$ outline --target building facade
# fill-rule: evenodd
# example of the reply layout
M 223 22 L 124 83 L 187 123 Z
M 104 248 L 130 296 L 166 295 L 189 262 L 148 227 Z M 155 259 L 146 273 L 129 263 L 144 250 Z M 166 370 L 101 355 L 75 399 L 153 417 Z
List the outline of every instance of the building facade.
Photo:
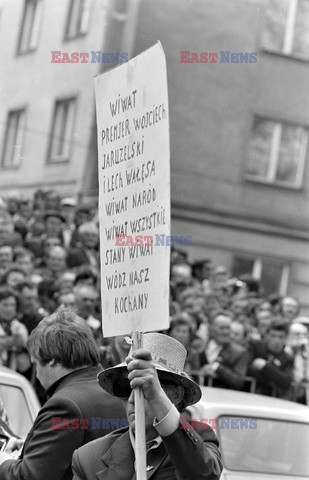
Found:
M 51 189 L 56 188 L 60 193 L 74 195 L 97 195 L 97 155 L 93 77 L 116 64 L 121 63 L 122 41 L 128 49 L 131 41 L 125 29 L 131 27 L 131 10 L 124 0 L 3 0 L 0 5 L 1 20 L 0 39 L 1 48 L 0 67 L 1 114 L 0 125 L 0 193 L 3 197 L 16 193 L 29 196 L 39 188 Z
M 250 272 L 262 281 L 267 292 L 296 295 L 309 312 L 309 177 L 308 154 L 309 102 L 309 0 L 86 0 L 6 0 L 0 4 L 1 18 L 0 41 L 3 50 L 0 60 L 1 76 L 0 195 L 22 192 L 26 196 L 38 188 L 55 188 L 63 194 L 89 196 L 97 193 L 97 160 L 93 76 L 111 67 L 111 63 L 91 62 L 62 63 L 52 62 L 52 52 L 127 52 L 130 58 L 160 40 L 166 53 L 170 109 L 172 209 L 172 234 L 193 236 L 193 245 L 189 250 L 191 259 L 210 258 L 215 265 L 224 264 L 236 275 Z
M 136 54 L 160 40 L 166 53 L 170 104 L 173 234 L 193 236 L 193 247 L 189 248 L 191 259 L 210 258 L 215 265 L 224 264 L 236 275 L 249 272 L 261 280 L 266 291 L 298 296 L 305 310 L 309 311 L 309 187 L 308 142 L 309 110 L 309 2 L 305 0 L 205 0 L 174 0 L 153 2 L 147 0 L 141 3 L 136 38 Z

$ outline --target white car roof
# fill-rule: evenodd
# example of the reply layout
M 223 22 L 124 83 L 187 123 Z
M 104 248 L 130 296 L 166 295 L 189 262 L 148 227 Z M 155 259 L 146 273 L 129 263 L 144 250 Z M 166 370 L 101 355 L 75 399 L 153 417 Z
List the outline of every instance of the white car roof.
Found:
M 309 407 L 297 403 L 266 396 L 226 389 L 222 389 L 210 387 L 201 387 L 202 393 L 202 399 L 196 404 L 188 408 L 193 418 L 199 419 L 204 418 L 217 418 L 224 415 L 228 416 L 249 417 L 256 418 L 258 417 L 309 423 Z

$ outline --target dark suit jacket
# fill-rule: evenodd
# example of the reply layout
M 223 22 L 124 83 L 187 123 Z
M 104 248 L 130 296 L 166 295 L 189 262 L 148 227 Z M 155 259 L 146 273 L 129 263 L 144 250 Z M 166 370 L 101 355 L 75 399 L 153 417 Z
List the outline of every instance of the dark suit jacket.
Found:
M 55 391 L 39 412 L 34 424 L 25 441 L 21 460 L 7 460 L 0 467 L 0 480 L 67 480 L 72 479 L 71 461 L 74 450 L 95 439 L 110 433 L 111 429 L 98 428 L 94 429 L 90 428 L 93 423 L 92 418 L 101 417 L 108 419 L 126 418 L 124 407 L 121 401 L 110 396 L 102 390 L 97 381 L 97 374 L 102 370 L 98 367 L 91 367 L 78 370 L 64 377 L 58 384 Z M 70 421 L 74 419 L 88 419 L 88 428 L 66 429 L 58 429 L 52 428 L 52 417 L 59 417 Z
M 249 345 L 248 350 L 250 357 L 250 365 L 248 373 L 251 376 L 257 378 L 256 393 L 282 398 L 290 399 L 292 393 L 290 388 L 293 380 L 293 366 L 294 362 L 293 357 L 284 351 L 283 351 L 276 355 L 269 351 L 263 341 L 251 341 Z M 267 360 L 268 362 L 262 370 L 257 370 L 251 367 L 251 363 L 257 358 L 261 358 Z
M 217 439 L 210 427 L 196 431 L 192 429 L 183 429 L 179 427 L 174 433 L 167 437 L 162 437 L 163 441 L 159 447 L 148 452 L 147 457 L 147 466 L 152 467 L 147 474 L 147 479 L 160 480 L 219 480 L 222 469 L 222 463 Z M 128 428 L 111 433 L 103 439 L 96 440 L 74 452 L 72 464 L 74 476 L 72 480 L 132 480 L 136 478 L 134 468 L 135 457 L 131 443 Z
M 244 384 L 244 378 L 246 375 L 249 361 L 249 357 L 245 349 L 237 344 L 230 343 L 224 345 L 219 355 L 217 360 L 220 364 L 216 372 L 216 377 L 213 381 L 213 386 L 219 388 L 227 388 L 241 390 Z M 207 358 L 204 352 L 201 355 L 201 366 L 207 364 Z

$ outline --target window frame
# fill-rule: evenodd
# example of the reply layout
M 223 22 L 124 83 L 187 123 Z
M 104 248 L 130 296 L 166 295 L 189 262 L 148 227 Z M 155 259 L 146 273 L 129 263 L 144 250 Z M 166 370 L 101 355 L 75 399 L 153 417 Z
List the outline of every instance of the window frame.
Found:
M 39 37 L 41 29 L 43 8 L 43 0 L 25 0 L 22 20 L 20 30 L 18 41 L 17 50 L 17 56 L 25 55 L 33 52 L 37 50 L 39 43 Z M 30 37 L 29 43 L 27 38 L 27 45 L 23 48 L 23 40 L 27 10 L 27 9 L 32 3 L 35 9 L 34 14 L 32 19 L 32 23 Z
M 295 30 L 298 14 L 297 16 L 299 3 L 300 0 L 289 0 L 288 11 L 285 21 L 285 24 L 282 49 L 279 49 L 266 45 L 262 35 L 262 38 L 260 44 L 262 50 L 267 53 L 282 56 L 293 59 L 305 62 L 309 62 L 309 52 L 307 57 L 305 56 L 293 51 L 293 47 L 295 35 Z
M 290 122 L 276 118 L 255 114 L 253 120 L 251 129 L 249 133 L 247 152 L 246 161 L 244 167 L 244 177 L 245 181 L 257 183 L 273 187 L 281 187 L 285 189 L 297 190 L 298 191 L 303 188 L 306 162 L 308 156 L 309 136 L 309 126 L 302 124 L 298 124 L 295 122 Z M 275 125 L 275 130 L 273 133 L 271 140 L 270 154 L 268 158 L 267 175 L 263 177 L 259 175 L 255 175 L 247 172 L 247 161 L 251 154 L 250 143 L 253 132 L 254 121 L 255 119 L 268 122 L 273 122 Z M 282 130 L 284 126 L 300 128 L 303 130 L 303 137 L 301 143 L 298 159 L 297 172 L 297 182 L 278 180 L 275 178 L 280 164 L 280 150 L 282 134 Z
M 26 112 L 27 110 L 25 106 L 16 109 L 10 110 L 7 113 L 6 124 L 3 138 L 2 155 L 1 154 L 0 169 L 3 170 L 10 170 L 17 169 L 21 167 L 21 160 L 24 149 L 25 136 L 26 128 Z M 18 114 L 21 116 L 22 124 L 20 128 L 20 117 L 19 117 L 17 130 L 14 131 L 14 143 L 18 144 L 20 141 L 20 147 L 19 162 L 12 162 L 8 165 L 5 160 L 6 158 L 8 146 L 8 135 L 10 130 L 9 127 L 10 123 L 9 121 L 12 116 Z
M 281 276 L 278 283 L 278 295 L 283 296 L 287 295 L 288 291 L 291 274 L 291 265 L 289 261 L 285 259 L 279 258 L 269 257 L 262 255 L 246 253 L 244 255 L 241 251 L 240 253 L 234 252 L 232 255 L 232 271 L 233 273 L 235 259 L 238 259 L 236 258 L 252 261 L 253 263 L 252 271 L 250 272 L 253 278 L 259 281 L 262 279 L 263 263 L 271 262 L 272 263 L 282 267 Z
M 77 1 L 81 2 L 78 4 L 81 5 L 82 0 L 70 0 L 70 5 L 69 3 L 67 17 L 65 25 L 64 38 L 63 40 L 66 42 L 83 37 L 87 35 L 89 30 L 91 9 L 92 0 L 85 0 L 86 6 L 82 13 L 80 8 L 78 14 L 78 18 L 80 25 L 79 30 L 73 32 L 75 33 L 70 32 L 73 11 L 76 14 L 74 11 L 74 5 Z M 85 24 L 83 27 L 83 22 Z
M 46 163 L 51 165 L 56 164 L 69 162 L 71 160 L 73 139 L 73 135 L 76 116 L 77 106 L 77 95 L 73 96 L 59 98 L 54 101 L 53 111 L 50 131 L 49 136 L 48 148 L 47 155 L 47 159 Z M 64 154 L 53 156 L 52 151 L 53 146 L 56 121 L 57 113 L 58 106 L 64 103 L 70 104 L 72 101 L 72 110 L 68 113 L 71 117 L 71 121 L 69 137 L 63 136 L 63 142 L 68 143 L 67 152 Z M 66 127 L 66 128 L 68 132 L 68 127 Z

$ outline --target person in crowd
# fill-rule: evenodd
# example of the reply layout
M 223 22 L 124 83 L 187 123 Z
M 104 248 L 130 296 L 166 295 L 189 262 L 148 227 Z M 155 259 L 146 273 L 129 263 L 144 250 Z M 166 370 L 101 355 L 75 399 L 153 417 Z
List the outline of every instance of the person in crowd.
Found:
M 59 246 L 54 246 L 49 249 L 45 259 L 45 264 L 46 266 L 39 269 L 38 268 L 36 272 L 40 274 L 44 280 L 48 279 L 56 281 L 63 274 L 67 267 L 66 260 L 67 256 L 67 252 L 63 247 Z
M 87 223 L 92 221 L 91 205 L 81 203 L 77 205 L 75 217 L 75 223 L 77 231 L 82 224 Z M 77 236 L 77 240 L 78 242 L 78 238 Z
M 76 309 L 76 299 L 75 295 L 73 291 L 70 292 L 60 293 L 56 296 L 56 299 L 58 306 L 62 306 L 69 307 L 73 309 Z
M 81 225 L 78 229 L 79 236 L 80 240 L 80 246 L 70 249 L 68 254 L 68 258 L 67 260 L 69 268 L 79 267 L 81 265 L 89 265 L 98 270 L 100 267 L 98 247 L 99 245 L 99 231 L 97 225 L 93 222 L 88 222 Z
M 272 310 L 272 306 L 270 302 L 267 300 L 263 299 L 257 303 L 254 308 L 253 314 L 255 319 L 258 319 L 258 316 L 263 312 L 269 313 L 271 316 L 273 312 Z
M 115 424 L 126 415 L 120 401 L 112 398 L 99 387 L 96 376 L 101 372 L 97 350 L 91 332 L 85 323 L 71 310 L 60 308 L 52 316 L 43 319 L 28 339 L 28 346 L 31 357 L 36 366 L 37 377 L 46 391 L 49 398 L 38 414 L 33 426 L 26 439 L 19 459 L 15 459 L 8 453 L 0 451 L 0 478 L 4 480 L 67 480 L 72 479 L 71 461 L 74 450 L 91 441 L 107 434 L 113 429 L 109 426 L 98 424 L 98 419 L 113 419 Z M 16 448 L 20 448 L 24 441 L 16 439 Z
M 299 313 L 300 307 L 299 302 L 296 298 L 287 296 L 281 300 L 280 305 L 280 313 L 281 315 L 288 323 L 290 325 L 292 321 L 296 318 Z
M 180 249 L 175 247 L 176 246 L 171 246 L 170 257 L 170 261 L 171 267 L 176 264 L 185 264 L 189 263 L 188 260 L 188 253 L 183 250 Z
M 34 268 L 35 266 L 34 261 L 34 257 L 33 253 L 29 250 L 22 247 L 14 249 L 14 264 L 20 268 L 24 271 L 28 279 L 35 283 L 39 283 L 42 279 L 43 278 L 39 276 L 34 274 Z
M 70 270 L 67 270 L 62 273 L 59 276 L 57 282 L 57 286 L 60 294 L 68 293 L 72 292 L 73 289 L 75 284 L 76 274 L 76 273 Z
M 25 325 L 29 333 L 34 329 L 43 318 L 43 317 L 47 315 L 47 311 L 42 308 L 39 300 L 37 286 L 28 280 L 17 283 L 15 288 L 19 295 L 18 309 L 19 313 L 19 321 Z
M 188 286 L 192 285 L 192 270 L 191 266 L 187 263 L 183 263 L 181 264 L 179 263 L 171 266 L 171 281 L 175 283 L 176 285 L 180 283 L 184 283 Z
M 12 266 L 13 262 L 13 248 L 11 245 L 7 244 L 0 244 L 0 279 L 1 279 L 5 272 Z
M 248 352 L 250 356 L 250 363 L 248 371 L 249 375 L 255 377 L 257 381 L 256 388 L 256 393 L 281 398 L 291 399 L 292 395 L 293 369 L 293 357 L 285 351 L 285 347 L 287 340 L 288 327 L 285 319 L 276 318 L 271 323 L 268 329 L 264 340 L 253 340 L 249 343 Z
M 96 287 L 98 279 L 98 276 L 95 269 L 94 268 L 87 265 L 83 265 L 78 268 L 78 269 L 76 273 L 75 281 L 74 282 L 74 286 L 89 285 L 95 287 Z
M 187 352 L 193 339 L 194 332 L 192 327 L 188 321 L 180 315 L 171 319 L 170 325 L 167 334 L 178 341 L 186 348 Z
M 254 340 L 262 340 L 264 339 L 270 325 L 274 319 L 275 317 L 270 312 L 262 310 L 262 311 L 257 312 L 255 316 L 255 321 L 254 319 L 255 325 L 252 329 L 250 335 L 250 337 Z
M 98 291 L 93 287 L 89 285 L 82 285 L 74 288 L 74 292 L 76 300 L 76 305 L 79 316 L 84 319 L 84 320 L 91 329 L 96 340 L 99 346 L 102 345 L 102 330 L 101 321 L 98 317 L 99 295 Z
M 0 245 L 10 245 L 14 247 L 18 246 L 22 241 L 22 237 L 14 231 L 14 223 L 12 218 L 6 210 L 0 210 Z
M 60 214 L 64 217 L 65 221 L 64 227 L 62 231 L 63 239 L 63 243 L 66 248 L 68 248 L 75 245 L 76 241 L 77 233 L 75 222 L 75 219 L 77 203 L 74 198 L 67 197 L 60 201 Z
M 154 478 L 170 480 L 180 478 L 191 480 L 208 479 L 219 480 L 222 469 L 222 462 L 217 439 L 211 428 L 201 430 L 181 428 L 180 413 L 189 405 L 195 404 L 201 397 L 200 388 L 183 373 L 186 351 L 181 344 L 168 336 L 154 333 L 143 335 L 144 348 L 138 350 L 127 358 L 126 362 L 110 369 L 104 370 L 99 376 L 99 384 L 110 394 L 124 399 L 129 427 L 112 433 L 106 437 L 90 443 L 74 452 L 73 459 L 74 480 L 86 480 L 96 478 L 111 478 L 115 480 L 126 478 L 134 478 L 135 468 L 134 446 L 135 422 L 134 388 L 140 387 L 144 393 L 147 455 L 147 463 L 150 474 Z
M 34 253 L 35 257 L 39 257 L 42 258 L 44 254 L 44 249 L 45 243 L 48 238 L 53 237 L 59 238 L 61 246 L 63 243 L 63 239 L 62 230 L 65 222 L 65 218 L 56 210 L 46 210 L 43 215 L 43 219 L 44 223 L 43 228 L 43 232 L 38 235 L 34 235 L 27 243 L 28 248 Z
M 119 335 L 121 336 L 116 336 L 110 339 L 109 345 L 100 347 L 100 362 L 103 368 L 104 369 L 109 368 L 115 366 L 120 363 L 124 362 L 129 352 L 131 345 L 130 337 L 123 335 Z
M 295 398 L 297 402 L 306 404 L 306 393 L 305 386 L 300 384 L 304 382 L 309 382 L 309 335 L 306 326 L 300 323 L 293 322 L 289 328 L 287 342 L 285 349 L 286 352 L 293 356 L 294 360 L 293 378 L 296 384 L 295 389 Z
M 212 270 L 209 281 L 203 283 L 206 295 L 211 294 L 217 295 L 216 294 L 220 293 L 221 289 L 224 288 L 228 288 L 228 281 L 230 277 L 230 274 L 228 270 L 223 266 L 217 266 Z
M 210 337 L 205 349 L 200 355 L 200 361 L 201 371 L 208 379 L 213 386 L 221 388 L 227 388 L 239 390 L 243 387 L 248 365 L 249 359 L 245 348 L 232 342 L 231 335 L 231 329 L 232 319 L 229 313 L 224 311 L 218 311 L 213 317 L 210 326 Z
M 211 260 L 209 259 L 205 259 L 194 262 L 192 265 L 192 275 L 194 279 L 203 284 L 204 281 L 209 279 L 211 274 L 212 269 L 211 264 Z
M 249 321 L 249 299 L 246 293 L 240 292 L 238 293 L 232 297 L 230 306 L 230 310 L 233 314 L 234 315 L 234 319 L 240 322 L 245 325 L 248 325 Z
M 5 366 L 9 367 L 22 373 L 26 373 L 31 366 L 29 357 L 25 350 L 28 337 L 28 332 L 26 327 L 21 322 L 17 320 L 17 295 L 14 290 L 6 286 L 2 286 L 0 289 L 0 363 Z
M 309 336 L 309 316 L 304 316 L 303 315 L 296 317 L 293 321 L 293 323 L 299 323 L 303 325 L 307 328 L 308 334 Z
M 185 371 L 191 372 L 193 370 L 197 370 L 199 367 L 199 354 L 203 349 L 205 345 L 205 339 L 199 336 L 199 332 L 196 325 L 194 320 L 189 318 L 191 316 L 184 312 L 177 315 L 171 319 L 170 326 L 167 332 L 167 334 L 181 343 L 185 347 L 187 352 L 187 356 L 185 366 Z
M 248 337 L 250 330 L 249 326 L 243 323 L 238 320 L 233 320 L 230 327 L 231 333 L 230 332 L 231 337 L 231 340 L 235 343 L 242 346 L 243 347 L 247 348 L 249 339 Z
M 19 266 L 12 264 L 12 265 L 6 272 L 2 277 L 1 282 L 2 285 L 6 285 L 9 286 L 13 288 L 17 285 L 17 283 L 21 282 L 27 279 L 27 276 L 24 270 L 19 267 Z

